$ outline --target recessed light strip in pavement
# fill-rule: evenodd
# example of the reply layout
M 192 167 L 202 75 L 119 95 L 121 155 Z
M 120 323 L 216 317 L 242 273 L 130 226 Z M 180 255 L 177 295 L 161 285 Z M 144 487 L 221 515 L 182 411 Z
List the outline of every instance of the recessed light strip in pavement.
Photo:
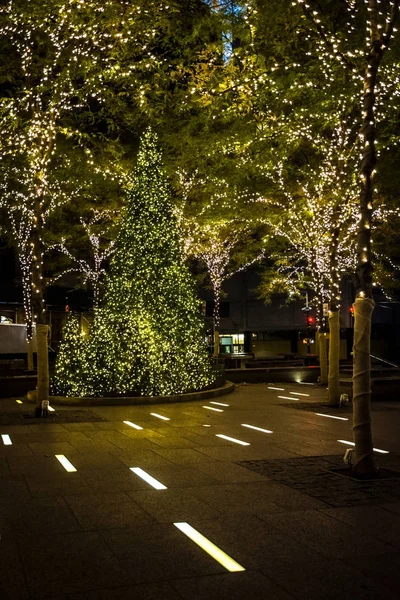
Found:
M 168 421 L 169 420 L 171 420 L 167 417 L 163 416 L 156 413 L 149 413 L 153 416 L 160 419 Z
M 136 424 L 131 422 L 132 421 L 123 421 L 123 423 L 137 430 L 142 430 L 144 429 L 140 426 Z
M 348 421 L 348 418 L 347 418 L 336 416 L 320 413 L 314 413 L 317 415 L 323 417 L 340 420 L 347 421 Z
M 309 394 L 302 393 L 296 392 L 289 391 L 291 392 L 288 392 L 294 395 L 302 396 L 306 396 L 308 397 L 311 395 Z
M 20 400 L 18 399 L 17 398 L 16 403 L 21 404 L 22 404 L 24 403 Z
M 51 412 L 55 412 L 55 409 L 51 406 L 49 404 L 48 409 L 48 411 Z
M 163 484 L 150 475 L 145 471 L 142 469 L 138 467 L 130 468 L 130 470 L 154 488 L 158 490 L 163 490 L 168 488 Z
M 2 439 L 4 445 L 12 445 L 12 442 L 10 436 L 7 434 L 3 434 L 1 435 Z
M 269 433 L 267 434 L 274 433 L 270 430 L 267 430 L 259 427 L 248 424 L 241 424 L 241 426 L 248 428 L 265 433 Z
M 250 443 L 246 442 L 230 437 L 223 434 L 216 434 L 216 437 L 218 437 L 226 440 L 235 443 L 246 446 L 250 445 Z
M 238 563 L 190 525 L 185 522 L 177 522 L 173 524 L 175 526 L 213 558 L 226 569 L 230 572 L 234 572 L 245 571 L 245 568 Z
M 202 405 L 203 408 L 217 412 L 225 412 L 221 409 L 219 409 L 212 407 L 204 405 L 203 407 Z
M 284 388 L 274 387 L 268 387 L 269 390 L 284 391 L 286 390 Z
M 302 385 L 314 385 L 313 383 L 307 382 L 303 382 L 299 381 L 301 382 L 296 382 Z
M 56 458 L 61 464 L 67 472 L 76 472 L 77 470 L 72 464 L 65 456 L 66 455 L 55 455 Z
M 227 407 L 231 406 L 228 404 L 222 403 L 214 401 L 210 401 L 210 404 L 221 406 Z
M 344 440 L 336 440 L 341 443 L 346 444 L 353 446 L 355 446 L 355 443 L 350 441 Z M 374 452 L 386 454 L 390 452 L 388 451 L 376 448 L 373 448 L 373 450 Z
M 282 396 L 279 395 L 278 398 L 290 400 L 295 401 L 299 401 L 299 399 L 297 398 Z

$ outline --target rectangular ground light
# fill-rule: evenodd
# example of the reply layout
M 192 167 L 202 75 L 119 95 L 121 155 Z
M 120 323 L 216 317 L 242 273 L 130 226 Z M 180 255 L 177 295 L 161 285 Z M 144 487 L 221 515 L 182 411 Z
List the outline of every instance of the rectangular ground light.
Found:
M 250 443 L 227 436 L 223 434 L 216 434 L 216 437 L 218 437 L 231 442 L 236 443 L 240 445 L 244 445 L 245 446 L 250 445 Z
M 344 440 L 336 440 L 339 442 L 343 444 L 347 444 L 353 446 L 355 446 L 355 443 L 350 441 Z M 373 451 L 378 453 L 382 453 L 385 454 L 390 452 L 388 451 L 376 448 L 373 448 Z
M 2 439 L 4 445 L 12 445 L 12 442 L 10 436 L 7 434 L 3 434 L 1 435 Z
M 168 489 L 167 488 L 167 487 L 142 469 L 138 467 L 132 467 L 134 468 L 130 468 L 130 470 L 154 488 L 158 490 Z
M 144 429 L 140 426 L 130 421 L 123 421 L 123 423 L 137 430 L 142 430 Z
M 241 424 L 241 426 L 258 431 L 269 434 L 274 433 L 270 430 L 267 430 L 259 427 L 248 424 Z
M 226 569 L 230 572 L 234 572 L 245 571 L 245 568 L 238 563 L 190 525 L 186 522 L 177 522 L 173 524 L 176 527 L 212 557 Z
M 170 420 L 169 418 L 156 413 L 150 413 L 150 415 L 160 419 L 163 420 Z
M 73 465 L 65 456 L 66 455 L 55 455 L 56 458 L 61 464 L 67 472 L 76 472 L 77 470 Z
M 332 415 L 330 415 L 322 413 L 314 413 L 318 416 L 334 419 L 339 420 L 348 421 L 348 418 L 341 417 Z

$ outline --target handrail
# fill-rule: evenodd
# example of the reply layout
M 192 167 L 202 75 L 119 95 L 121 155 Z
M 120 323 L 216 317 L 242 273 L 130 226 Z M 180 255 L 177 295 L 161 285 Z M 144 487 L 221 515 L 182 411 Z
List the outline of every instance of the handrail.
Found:
M 400 369 L 400 365 L 398 365 L 396 364 L 381 358 L 370 354 L 370 357 L 380 361 L 398 369 Z

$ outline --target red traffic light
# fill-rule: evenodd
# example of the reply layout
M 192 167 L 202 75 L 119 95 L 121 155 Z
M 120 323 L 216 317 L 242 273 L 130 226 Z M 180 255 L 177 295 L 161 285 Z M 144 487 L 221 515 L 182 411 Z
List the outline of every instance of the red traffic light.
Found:
M 309 325 L 309 326 L 314 324 L 315 322 L 315 318 L 312 316 L 308 316 L 307 319 L 307 325 Z
M 354 306 L 351 306 L 349 309 L 350 314 L 354 317 Z

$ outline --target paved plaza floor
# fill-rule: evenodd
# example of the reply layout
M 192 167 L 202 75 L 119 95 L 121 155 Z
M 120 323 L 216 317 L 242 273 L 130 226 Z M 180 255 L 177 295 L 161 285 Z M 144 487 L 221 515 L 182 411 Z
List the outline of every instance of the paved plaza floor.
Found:
M 55 407 L 47 419 L 31 420 L 32 406 L 15 398 L 0 400 L 0 599 L 101 600 L 217 600 L 222 599 L 387 600 L 400 598 L 400 476 L 400 403 L 381 402 L 373 406 L 374 443 L 377 463 L 393 476 L 372 482 L 357 482 L 342 475 L 343 454 L 352 439 L 351 408 L 326 409 L 326 390 L 316 385 L 279 384 L 239 385 L 232 394 L 210 401 L 146 406 L 106 407 L 74 410 Z M 205 538 L 235 561 L 224 566 L 197 544 Z

